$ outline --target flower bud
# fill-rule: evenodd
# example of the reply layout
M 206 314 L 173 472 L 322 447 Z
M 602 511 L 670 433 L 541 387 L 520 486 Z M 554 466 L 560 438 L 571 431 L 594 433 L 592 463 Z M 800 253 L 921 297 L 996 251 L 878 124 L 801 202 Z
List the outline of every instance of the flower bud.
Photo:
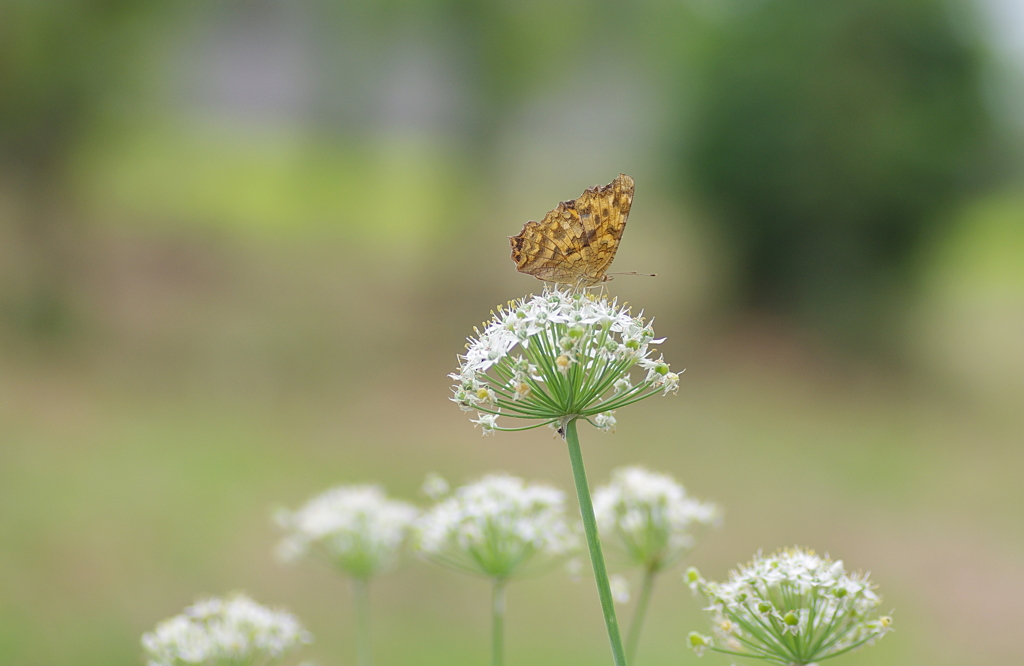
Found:
M 687 640 L 689 647 L 699 656 L 708 648 L 712 646 L 711 638 L 693 631 L 689 633 Z

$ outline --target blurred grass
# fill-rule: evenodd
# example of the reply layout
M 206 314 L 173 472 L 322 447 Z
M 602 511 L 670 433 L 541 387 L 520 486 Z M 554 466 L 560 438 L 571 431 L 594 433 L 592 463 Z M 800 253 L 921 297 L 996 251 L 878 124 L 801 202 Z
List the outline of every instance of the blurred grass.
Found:
M 909 339 L 917 345 L 914 356 L 920 365 L 931 368 L 933 372 L 955 378 L 959 383 L 989 400 L 1012 408 L 1019 405 L 1024 393 L 1024 348 L 1020 343 L 1024 329 L 1024 201 L 1015 188 L 979 199 L 959 213 L 953 230 L 936 240 L 920 262 L 920 299 L 911 318 Z
M 204 229 L 255 237 L 290 238 L 297 234 L 400 246 L 424 242 L 425 235 L 450 223 L 450 210 L 456 209 L 466 188 L 458 154 L 435 139 L 416 134 L 343 139 L 293 127 L 271 128 L 234 123 L 162 121 L 131 128 L 115 128 L 97 133 L 75 157 L 76 187 L 95 215 L 111 219 L 130 219 L 133 226 L 143 225 L 178 229 L 200 223 Z

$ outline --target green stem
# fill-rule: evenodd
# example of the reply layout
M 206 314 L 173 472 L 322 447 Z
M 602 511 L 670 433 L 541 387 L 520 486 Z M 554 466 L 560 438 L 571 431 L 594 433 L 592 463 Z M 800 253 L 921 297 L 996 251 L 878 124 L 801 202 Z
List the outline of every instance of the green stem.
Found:
M 492 666 L 502 666 L 504 662 L 504 629 L 505 605 L 505 587 L 506 583 L 503 579 L 495 578 L 493 582 L 492 625 Z
M 626 660 L 617 620 L 606 567 L 598 533 L 597 526 L 576 427 L 575 417 L 565 425 L 565 436 L 568 447 L 580 508 L 586 536 L 614 661 L 615 666 L 626 666 Z
M 647 610 L 652 593 L 655 578 L 657 573 L 653 567 L 648 567 L 645 571 L 641 590 L 630 626 L 627 638 L 627 655 L 630 662 L 634 660 Z
M 369 601 L 368 578 L 352 578 L 352 585 L 353 598 L 356 620 L 357 666 L 371 666 L 372 662 L 370 632 Z

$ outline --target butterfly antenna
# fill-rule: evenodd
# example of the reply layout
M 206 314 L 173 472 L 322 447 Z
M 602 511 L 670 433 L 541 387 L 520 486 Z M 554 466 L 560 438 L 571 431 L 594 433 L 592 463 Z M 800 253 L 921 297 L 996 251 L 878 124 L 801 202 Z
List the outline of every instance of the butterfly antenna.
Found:
M 633 271 L 632 272 L 610 273 L 607 275 L 625 275 L 638 276 L 653 277 L 657 277 L 657 274 L 646 274 Z

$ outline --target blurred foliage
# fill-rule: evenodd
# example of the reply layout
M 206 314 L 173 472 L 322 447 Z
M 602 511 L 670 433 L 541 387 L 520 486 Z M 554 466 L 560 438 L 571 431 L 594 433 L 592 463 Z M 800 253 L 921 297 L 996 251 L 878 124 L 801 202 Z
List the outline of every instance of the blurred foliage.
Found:
M 167 2 L 120 0 L 76 0 L 69 2 L 37 2 L 30 0 L 4 0 L 0 5 L 0 203 L 4 203 L 4 243 L 16 247 L 2 275 L 8 288 L 0 291 L 2 314 L 29 334 L 46 336 L 60 331 L 67 323 L 73 269 L 80 262 L 81 218 L 68 198 L 65 179 L 69 155 L 93 126 L 103 106 L 115 92 L 122 90 L 144 60 L 139 51 L 151 34 L 149 21 L 156 9 L 171 5 Z
M 966 8 L 940 0 L 854 0 L 838 3 L 809 0 L 765 1 L 720 23 L 708 38 L 684 152 L 687 175 L 726 232 L 738 266 L 741 297 L 746 305 L 805 315 L 808 319 L 858 332 L 887 304 L 886 295 L 903 286 L 909 261 L 922 239 L 934 233 L 948 208 L 967 196 L 985 173 L 991 125 L 982 95 L 983 52 Z
M 912 311 L 910 346 L 916 361 L 939 377 L 954 378 L 958 386 L 985 397 L 986 401 L 1018 409 L 1024 392 L 1024 348 L 1020 343 L 1024 325 L 1024 197 L 1019 182 L 1014 187 L 971 202 L 956 218 L 948 231 L 936 238 L 918 260 L 919 298 Z
M 151 3 L 109 0 L 83 0 L 57 3 L 5 0 L 0 9 L 0 163 L 8 169 L 15 167 L 33 174 L 54 169 L 70 146 L 88 126 L 101 99 L 121 82 L 123 70 L 132 62 L 131 45 L 139 39 L 136 22 L 142 8 Z
M 629 142 L 634 133 L 658 148 L 636 148 L 628 156 L 640 165 L 666 158 L 666 145 L 683 145 L 684 181 L 705 205 L 734 263 L 742 305 L 798 314 L 860 336 L 900 294 L 912 253 L 990 173 L 994 129 L 980 91 L 986 60 L 970 6 L 955 0 L 852 0 L 842 3 L 782 0 L 755 3 L 643 2 L 627 8 L 616 3 L 465 0 L 350 2 L 225 1 L 207 4 L 105 0 L 46 3 L 7 0 L 0 23 L 0 202 L 19 222 L 7 275 L 20 272 L 0 297 L 30 333 L 60 328 L 75 265 L 81 261 L 83 219 L 65 183 L 70 163 L 99 215 L 108 217 L 120 201 L 131 219 L 163 217 L 188 226 L 227 223 L 242 235 L 271 226 L 291 228 L 337 219 L 345 229 L 395 229 L 403 236 L 436 232 L 433 220 L 470 218 L 456 203 L 500 192 L 513 146 L 564 126 L 576 134 L 551 150 L 550 162 L 565 161 L 568 147 L 577 161 Z M 160 104 L 163 120 L 221 116 L 229 128 L 267 112 L 278 125 L 238 139 L 187 120 L 181 137 L 157 128 L 152 136 L 96 133 L 104 108 L 116 107 L 122 121 L 147 99 L 133 83 L 146 77 L 146 87 L 174 89 Z M 399 188 L 412 178 L 418 193 L 453 187 L 431 214 L 415 216 L 395 205 L 345 212 L 345 203 Z M 91 132 L 95 149 L 76 162 L 68 157 Z M 281 135 L 299 137 L 293 146 L 277 142 Z M 550 164 L 533 164 L 540 179 Z M 158 61 L 155 45 L 169 46 Z

